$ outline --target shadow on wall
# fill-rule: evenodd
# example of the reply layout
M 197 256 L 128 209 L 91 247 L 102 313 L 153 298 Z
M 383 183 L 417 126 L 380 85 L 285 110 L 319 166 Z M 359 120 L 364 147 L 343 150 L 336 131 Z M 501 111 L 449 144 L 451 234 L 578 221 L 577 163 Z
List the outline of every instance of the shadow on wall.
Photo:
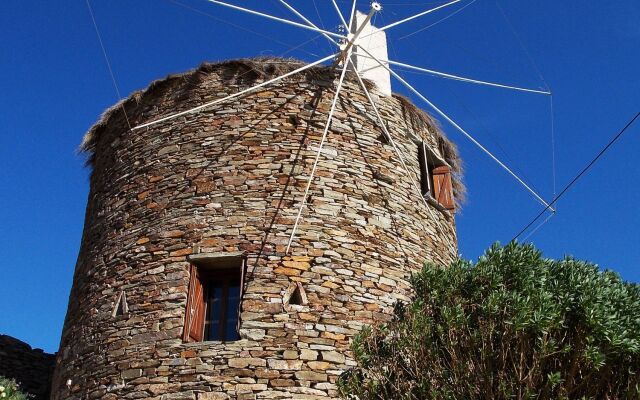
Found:
M 22 391 L 31 395 L 34 400 L 48 400 L 50 392 L 51 378 L 55 363 L 55 354 L 49 354 L 40 349 L 33 349 L 27 344 L 15 338 L 5 335 L 0 335 L 0 376 L 16 380 L 19 384 Z

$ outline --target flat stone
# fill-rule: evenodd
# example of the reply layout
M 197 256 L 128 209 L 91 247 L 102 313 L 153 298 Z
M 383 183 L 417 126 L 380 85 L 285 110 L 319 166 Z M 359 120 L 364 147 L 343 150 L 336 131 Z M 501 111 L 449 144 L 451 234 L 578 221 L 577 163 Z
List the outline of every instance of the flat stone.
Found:
M 196 400 L 196 395 L 191 391 L 185 391 L 185 392 L 166 394 L 161 396 L 161 400 Z
M 318 352 L 313 350 L 306 349 L 302 349 L 300 353 L 300 359 L 305 360 L 317 360 L 318 356 Z
M 346 359 L 344 355 L 335 351 L 322 351 L 321 354 L 321 360 L 336 363 L 344 363 Z
M 320 373 L 311 371 L 299 371 L 295 373 L 296 378 L 306 381 L 326 381 L 328 376 L 324 373 Z
M 142 369 L 130 369 L 128 370 L 122 371 L 121 375 L 123 379 L 133 379 L 142 376 Z
M 269 359 L 268 362 L 269 367 L 273 369 L 280 370 L 298 370 L 301 368 L 303 361 L 299 360 L 279 360 Z
M 198 393 L 197 398 L 197 400 L 228 400 L 231 398 L 226 393 L 218 392 L 207 392 L 203 393 Z
M 283 354 L 283 358 L 287 360 L 298 359 L 298 352 L 294 350 L 285 350 Z

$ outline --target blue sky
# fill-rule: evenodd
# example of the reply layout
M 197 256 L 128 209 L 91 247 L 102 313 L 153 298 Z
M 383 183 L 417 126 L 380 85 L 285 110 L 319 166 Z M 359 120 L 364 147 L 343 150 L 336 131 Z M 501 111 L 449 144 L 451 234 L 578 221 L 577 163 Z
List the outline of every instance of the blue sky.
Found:
M 12 335 L 50 352 L 57 349 L 82 230 L 89 174 L 76 150 L 83 134 L 117 99 L 84 1 L 44 2 L 9 0 L 0 4 L 0 65 L 1 69 L 0 122 L 0 267 L 0 332 Z M 537 88 L 549 85 L 554 93 L 557 176 L 557 188 L 563 187 L 640 108 L 640 4 L 635 0 L 618 0 L 614 2 L 494 0 L 478 0 L 455 15 L 418 33 L 462 7 L 458 5 L 389 31 L 391 59 L 481 79 Z M 261 55 L 279 55 L 316 36 L 312 33 L 229 10 L 202 0 L 182 0 L 182 6 L 170 0 L 92 0 L 92 5 L 123 96 L 165 75 L 193 68 L 202 62 Z M 619 272 L 626 280 L 640 281 L 640 211 L 640 168 L 636 162 L 640 149 L 640 126 L 634 126 L 559 203 L 557 215 L 530 238 L 549 257 L 573 255 Z M 553 195 L 549 98 L 477 86 L 412 73 L 400 72 L 408 80 L 549 198 Z M 457 219 L 461 254 L 473 260 L 494 241 L 507 241 L 542 208 L 522 187 L 455 130 L 443 122 L 444 131 L 458 144 L 465 162 L 468 200 Z M 383 25 L 441 3 L 430 1 L 388 0 L 375 25 Z M 328 0 L 290 0 L 312 20 L 332 31 L 339 22 Z M 316 40 L 284 55 L 312 61 L 330 53 L 326 41 Z M 238 4 L 294 19 L 275 0 L 234 1 Z M 393 90 L 408 94 L 396 81 Z M 358 1 L 360 10 L 367 8 L 367 1 Z M 347 11 L 348 1 L 337 2 Z

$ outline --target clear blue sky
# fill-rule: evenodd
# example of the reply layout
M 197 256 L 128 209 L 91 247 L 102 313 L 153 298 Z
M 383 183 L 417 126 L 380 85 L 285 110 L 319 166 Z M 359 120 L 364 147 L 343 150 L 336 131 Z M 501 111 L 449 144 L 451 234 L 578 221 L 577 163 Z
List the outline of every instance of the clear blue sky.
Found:
M 76 150 L 84 132 L 117 99 L 84 1 L 48 2 L 5 0 L 0 6 L 0 188 L 0 333 L 10 334 L 51 352 L 57 349 L 82 230 L 89 174 Z M 399 39 L 452 13 L 458 6 L 389 31 L 392 58 L 421 66 L 484 79 L 532 87 L 545 86 L 528 57 L 528 52 L 554 93 L 558 188 L 566 184 L 640 107 L 640 4 L 637 0 L 595 1 L 497 0 L 527 49 L 525 53 L 494 0 L 479 0 L 454 16 L 406 39 Z M 166 0 L 93 0 L 94 11 L 123 96 L 167 74 L 192 68 L 204 61 L 263 55 L 279 55 L 316 35 L 197 0 L 182 0 L 185 4 L 214 17 L 205 16 Z M 640 125 L 629 131 L 559 204 L 559 214 L 529 239 L 552 258 L 570 254 L 619 272 L 626 279 L 640 282 L 640 211 L 640 168 L 637 162 L 640 151 Z M 408 73 L 402 74 L 547 196 L 552 197 L 549 102 L 544 96 L 515 93 Z M 541 209 L 538 203 L 517 183 L 449 125 L 442 124 L 449 137 L 458 143 L 465 162 L 469 200 L 457 218 L 461 254 L 474 259 L 494 241 L 506 242 Z M 382 25 L 439 3 L 410 0 L 382 0 L 384 9 L 375 24 Z M 316 0 L 318 15 L 311 0 L 291 0 L 315 22 L 332 29 L 339 23 L 328 0 Z M 312 62 L 329 52 L 328 45 L 319 39 L 286 54 Z M 274 0 L 230 1 L 291 18 Z M 259 32 L 262 36 L 228 25 L 233 24 Z M 406 93 L 396 81 L 394 90 Z M 346 13 L 348 2 L 340 1 Z M 369 2 L 359 1 L 361 10 Z

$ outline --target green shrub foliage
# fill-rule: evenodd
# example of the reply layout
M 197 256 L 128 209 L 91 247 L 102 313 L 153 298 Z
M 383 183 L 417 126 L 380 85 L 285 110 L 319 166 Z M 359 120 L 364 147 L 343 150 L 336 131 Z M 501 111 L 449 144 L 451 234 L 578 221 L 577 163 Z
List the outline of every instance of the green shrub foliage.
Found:
M 0 376 L 0 400 L 28 400 L 29 396 L 21 392 L 17 383 L 12 379 L 10 379 Z
M 339 380 L 340 392 L 344 398 L 378 399 L 640 399 L 640 291 L 638 285 L 624 282 L 613 272 L 602 272 L 596 265 L 570 258 L 559 261 L 546 259 L 532 246 L 513 243 L 503 247 L 494 244 L 475 264 L 460 260 L 447 267 L 428 265 L 411 279 L 416 298 L 409 304 L 397 304 L 392 322 L 364 330 L 354 341 L 353 350 L 358 366 L 344 373 Z

